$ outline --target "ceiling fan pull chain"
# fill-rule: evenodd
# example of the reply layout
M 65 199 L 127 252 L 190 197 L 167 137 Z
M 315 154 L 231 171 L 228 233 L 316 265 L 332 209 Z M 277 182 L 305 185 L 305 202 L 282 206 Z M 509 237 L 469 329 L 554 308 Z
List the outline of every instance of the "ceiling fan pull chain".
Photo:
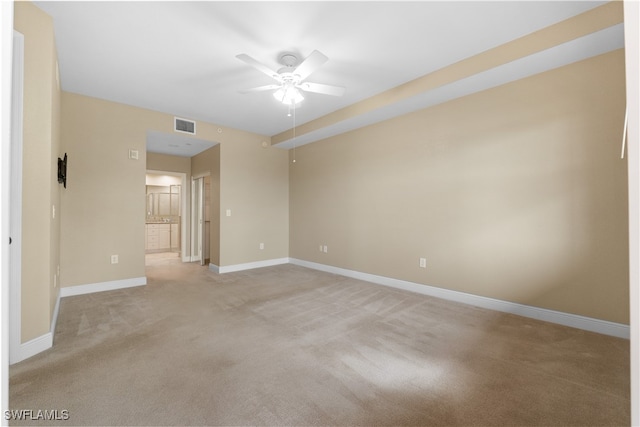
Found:
M 293 159 L 292 163 L 296 163 L 296 140 L 295 142 L 296 134 L 296 109 L 294 105 L 293 110 Z M 289 107 L 291 110 L 291 105 Z

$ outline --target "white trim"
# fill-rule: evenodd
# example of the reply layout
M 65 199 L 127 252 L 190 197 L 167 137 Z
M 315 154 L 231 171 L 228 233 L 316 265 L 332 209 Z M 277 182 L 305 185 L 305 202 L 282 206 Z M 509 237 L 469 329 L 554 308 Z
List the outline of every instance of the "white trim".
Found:
M 629 215 L 629 288 L 631 333 L 630 344 L 630 377 L 631 425 L 640 426 L 640 260 L 640 228 L 638 220 L 640 216 L 640 126 L 639 122 L 640 112 L 640 102 L 639 98 L 640 88 L 639 74 L 640 70 L 640 4 L 636 1 L 624 1 L 625 64 L 626 70 L 626 87 L 628 115 L 627 140 L 627 156 Z
M 83 285 L 61 288 L 58 294 L 51 321 L 50 331 L 25 343 L 21 343 L 13 348 L 10 357 L 10 364 L 14 364 L 36 355 L 52 347 L 59 313 L 60 302 L 61 298 L 65 297 L 126 288 L 146 285 L 146 277 L 141 277 L 129 279 L 105 282 Z
M 457 302 L 497 311 L 509 313 L 594 332 L 617 337 L 629 339 L 630 334 L 629 326 L 612 322 L 520 304 L 446 289 L 427 285 L 360 272 L 312 262 L 291 258 L 290 263 L 304 267 L 327 272 L 386 286 Z
M 191 213 L 190 222 L 191 226 L 190 235 L 190 256 L 191 262 L 199 261 L 204 266 L 204 248 L 203 244 L 204 230 L 204 202 L 205 198 L 203 193 L 204 191 L 204 176 L 200 177 L 196 177 L 192 176 L 190 189 Z
M 181 173 L 181 186 L 182 184 L 181 193 L 181 254 L 183 262 L 188 262 L 191 256 L 190 241 L 190 233 L 188 232 L 190 229 L 190 214 L 191 216 L 190 208 L 191 188 L 188 184 L 188 173 Z
M 48 332 L 25 343 L 20 344 L 12 353 L 12 356 L 10 362 L 12 364 L 22 361 L 38 354 L 49 349 L 53 346 L 53 336 L 52 332 Z
M 194 175 L 191 176 L 191 179 L 194 180 L 201 178 L 209 177 L 211 176 L 211 172 L 209 171 L 205 171 L 207 172 L 204 172 Z
M 14 30 L 13 35 L 13 80 L 12 113 L 11 164 L 10 168 L 11 178 L 10 198 L 11 202 L 10 211 L 10 230 L 12 241 L 10 250 L 11 256 L 9 269 L 10 279 L 9 289 L 10 294 L 9 327 L 9 361 L 13 363 L 22 357 L 21 319 L 22 303 L 21 296 L 22 210 L 23 133 L 23 102 L 24 80 L 24 35 Z
M 60 303 L 61 297 L 61 291 L 59 291 L 56 299 L 56 303 L 54 309 L 51 321 L 50 333 L 52 334 L 52 338 L 55 337 L 55 333 L 59 312 Z
M 59 291 L 51 320 L 50 331 L 25 343 L 21 343 L 13 348 L 11 353 L 10 364 L 15 364 L 38 354 L 49 349 L 53 346 L 53 341 L 59 310 L 61 296 Z
M 280 259 L 275 259 L 246 263 L 227 266 L 217 266 L 214 264 L 209 264 L 209 269 L 217 273 L 222 274 L 231 272 L 235 272 L 252 269 L 279 265 L 286 264 L 290 262 L 289 258 L 278 258 Z
M 47 350 L 53 346 L 53 340 L 55 332 L 59 310 L 61 296 L 59 291 L 56 301 L 51 322 L 50 330 L 49 332 L 27 342 L 19 344 L 12 353 L 12 356 L 10 360 L 10 364 L 14 364 L 36 355 Z
M 80 295 L 128 288 L 146 285 L 147 281 L 146 277 L 139 277 L 135 278 L 111 281 L 82 285 L 63 287 L 60 290 L 60 297 L 64 297 Z
M 11 162 L 10 149 L 11 145 L 12 109 L 12 71 L 14 38 L 13 21 L 14 11 L 13 2 L 0 1 L 0 162 L 0 285 L 0 331 L 0 409 L 2 413 L 9 408 L 9 369 L 10 325 L 10 297 L 9 254 L 10 250 L 8 242 L 10 235 L 11 177 L 10 172 Z M 8 420 L 2 420 L 0 425 L 8 425 Z

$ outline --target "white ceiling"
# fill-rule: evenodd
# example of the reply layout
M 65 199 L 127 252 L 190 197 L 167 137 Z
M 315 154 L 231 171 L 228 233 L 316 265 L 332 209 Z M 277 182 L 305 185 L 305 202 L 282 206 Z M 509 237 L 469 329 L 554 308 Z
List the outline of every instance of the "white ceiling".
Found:
M 147 130 L 147 150 L 152 152 L 171 155 L 176 155 L 184 157 L 192 157 L 199 153 L 217 144 L 212 142 L 180 134 L 172 134 L 151 130 Z
M 296 123 L 300 125 L 429 73 L 605 3 L 601 1 L 467 1 L 368 2 L 364 1 L 296 2 L 143 1 L 139 2 L 109 1 L 104 2 L 82 1 L 59 2 L 35 1 L 36 5 L 54 17 L 62 90 L 163 112 L 181 117 L 272 136 L 291 128 L 293 124 L 285 106 L 277 103 L 269 92 L 241 94 L 240 90 L 272 83 L 270 78 L 235 57 L 243 52 L 274 69 L 280 68 L 277 60 L 281 52 L 296 52 L 302 59 L 316 49 L 329 57 L 329 61 L 309 77 L 308 81 L 347 87 L 346 95 L 339 97 L 307 93 L 302 105 L 296 112 Z M 584 38 L 426 93 L 296 139 L 298 145 L 483 89 L 623 46 L 623 31 L 620 25 Z M 170 150 L 166 139 L 153 143 L 159 132 L 149 132 L 150 151 L 163 144 L 170 154 L 190 155 L 191 151 Z M 184 148 L 185 137 L 178 136 L 172 144 Z

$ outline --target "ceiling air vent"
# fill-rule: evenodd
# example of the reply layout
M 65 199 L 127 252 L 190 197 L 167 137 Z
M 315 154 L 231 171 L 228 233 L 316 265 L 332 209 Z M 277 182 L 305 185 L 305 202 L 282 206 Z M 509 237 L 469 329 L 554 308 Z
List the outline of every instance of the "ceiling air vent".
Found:
M 177 132 L 181 132 L 190 134 L 195 135 L 196 133 L 196 125 L 194 121 L 192 121 L 180 118 L 174 117 L 174 130 Z

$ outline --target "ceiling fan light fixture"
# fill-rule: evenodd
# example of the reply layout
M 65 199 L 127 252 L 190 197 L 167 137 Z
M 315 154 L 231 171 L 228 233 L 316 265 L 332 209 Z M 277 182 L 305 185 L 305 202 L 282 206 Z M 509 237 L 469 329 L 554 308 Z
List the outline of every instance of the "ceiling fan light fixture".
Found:
M 305 98 L 296 87 L 292 85 L 287 85 L 280 88 L 273 93 L 274 98 L 280 102 L 286 105 L 295 105 L 301 102 Z

